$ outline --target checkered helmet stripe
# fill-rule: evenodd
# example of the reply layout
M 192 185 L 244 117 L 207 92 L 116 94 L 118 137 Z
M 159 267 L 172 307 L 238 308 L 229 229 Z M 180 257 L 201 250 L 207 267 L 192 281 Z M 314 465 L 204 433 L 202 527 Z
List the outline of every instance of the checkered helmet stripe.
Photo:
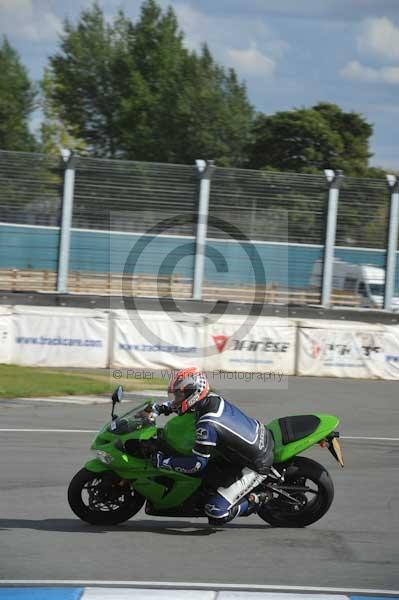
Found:
M 205 398 L 209 391 L 209 385 L 205 373 L 201 372 L 198 368 L 193 367 L 191 368 L 183 369 L 177 372 L 174 377 L 169 386 L 169 392 L 174 393 L 178 391 L 184 392 L 187 387 L 192 387 L 193 391 L 190 396 L 179 402 L 176 401 L 176 405 L 179 404 L 183 412 L 192 407 L 197 402 Z

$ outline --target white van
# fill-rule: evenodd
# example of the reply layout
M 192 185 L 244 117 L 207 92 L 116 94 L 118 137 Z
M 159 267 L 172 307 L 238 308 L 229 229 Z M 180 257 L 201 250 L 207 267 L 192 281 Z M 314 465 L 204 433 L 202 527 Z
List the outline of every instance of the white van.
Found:
M 352 264 L 335 258 L 333 265 L 333 271 L 332 290 L 341 291 L 346 291 L 351 294 L 360 296 L 360 305 L 364 307 L 379 308 L 383 308 L 385 281 L 385 269 L 372 265 Z M 315 262 L 313 267 L 310 282 L 311 287 L 321 287 L 322 283 L 322 273 L 323 261 L 320 259 Z M 392 306 L 393 310 L 399 310 L 399 298 L 396 297 L 392 299 Z

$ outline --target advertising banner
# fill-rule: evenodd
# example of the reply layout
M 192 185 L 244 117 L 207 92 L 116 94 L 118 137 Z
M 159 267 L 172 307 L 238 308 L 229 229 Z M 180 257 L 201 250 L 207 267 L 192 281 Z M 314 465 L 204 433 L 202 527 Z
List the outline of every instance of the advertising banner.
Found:
M 151 369 L 155 370 L 165 368 L 174 370 L 188 366 L 202 366 L 201 344 L 203 336 L 203 326 L 198 319 L 186 320 L 177 312 L 175 320 L 173 314 L 165 315 L 159 312 L 150 313 L 134 315 L 130 318 L 115 311 L 111 318 L 112 339 L 111 358 L 111 366 L 116 367 L 138 369 Z
M 0 364 L 10 364 L 11 360 L 12 348 L 12 327 L 13 323 L 12 318 L 12 307 L 4 306 L 0 306 Z
M 385 379 L 399 379 L 399 327 L 368 324 L 353 322 L 342 323 L 334 321 L 307 321 L 299 323 L 298 346 L 298 375 L 330 376 L 339 377 Z
M 205 362 L 206 369 L 210 371 L 217 369 L 224 371 L 264 373 L 269 372 L 280 373 L 286 375 L 294 374 L 295 370 L 296 336 L 296 327 L 294 322 L 287 319 L 259 318 L 252 325 L 247 322 L 243 325 L 236 319 L 210 322 L 206 325 L 205 336 L 206 357 Z
M 14 323 L 13 336 L 12 362 L 19 365 L 65 367 L 107 368 L 108 364 L 108 314 L 101 310 L 81 309 L 15 307 L 13 318 Z

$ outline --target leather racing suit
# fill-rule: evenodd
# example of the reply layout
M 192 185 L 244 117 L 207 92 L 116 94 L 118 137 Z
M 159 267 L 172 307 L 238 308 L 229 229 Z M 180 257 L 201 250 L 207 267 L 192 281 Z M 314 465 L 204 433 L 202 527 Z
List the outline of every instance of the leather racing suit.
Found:
M 216 451 L 241 470 L 241 475 L 227 487 L 219 487 L 216 493 L 208 499 L 205 505 L 205 512 L 212 523 L 224 523 L 238 515 L 246 516 L 253 510 L 245 496 L 266 478 L 273 460 L 273 448 L 274 444 L 271 432 L 260 422 L 246 415 L 237 407 L 216 393 L 209 393 L 205 399 L 201 401 L 195 409 L 196 425 L 196 440 L 191 457 L 170 457 L 158 456 L 157 466 L 191 474 L 199 473 L 205 469 Z M 160 405 L 159 409 L 167 415 L 168 410 L 161 410 L 168 405 Z

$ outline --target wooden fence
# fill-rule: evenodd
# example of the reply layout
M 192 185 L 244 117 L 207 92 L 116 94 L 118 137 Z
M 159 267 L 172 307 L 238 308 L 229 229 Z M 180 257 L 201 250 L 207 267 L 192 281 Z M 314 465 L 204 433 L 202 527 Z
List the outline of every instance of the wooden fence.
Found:
M 192 295 L 192 280 L 183 278 L 177 275 L 168 277 L 163 276 L 157 277 L 150 275 L 135 275 L 127 277 L 120 273 L 108 273 L 70 272 L 68 279 L 68 292 L 78 294 L 121 296 L 168 297 L 179 299 L 190 299 Z M 309 289 L 302 290 L 283 289 L 274 284 L 258 289 L 253 286 L 218 286 L 209 282 L 205 282 L 203 288 L 203 299 L 252 303 L 253 302 L 272 304 L 287 304 L 316 305 L 320 304 L 320 292 Z M 46 270 L 29 270 L 7 269 L 0 271 L 0 289 L 12 292 L 30 291 L 41 292 L 56 292 L 57 272 Z M 332 294 L 332 302 L 337 305 L 356 307 L 360 305 L 360 296 L 335 290 Z

